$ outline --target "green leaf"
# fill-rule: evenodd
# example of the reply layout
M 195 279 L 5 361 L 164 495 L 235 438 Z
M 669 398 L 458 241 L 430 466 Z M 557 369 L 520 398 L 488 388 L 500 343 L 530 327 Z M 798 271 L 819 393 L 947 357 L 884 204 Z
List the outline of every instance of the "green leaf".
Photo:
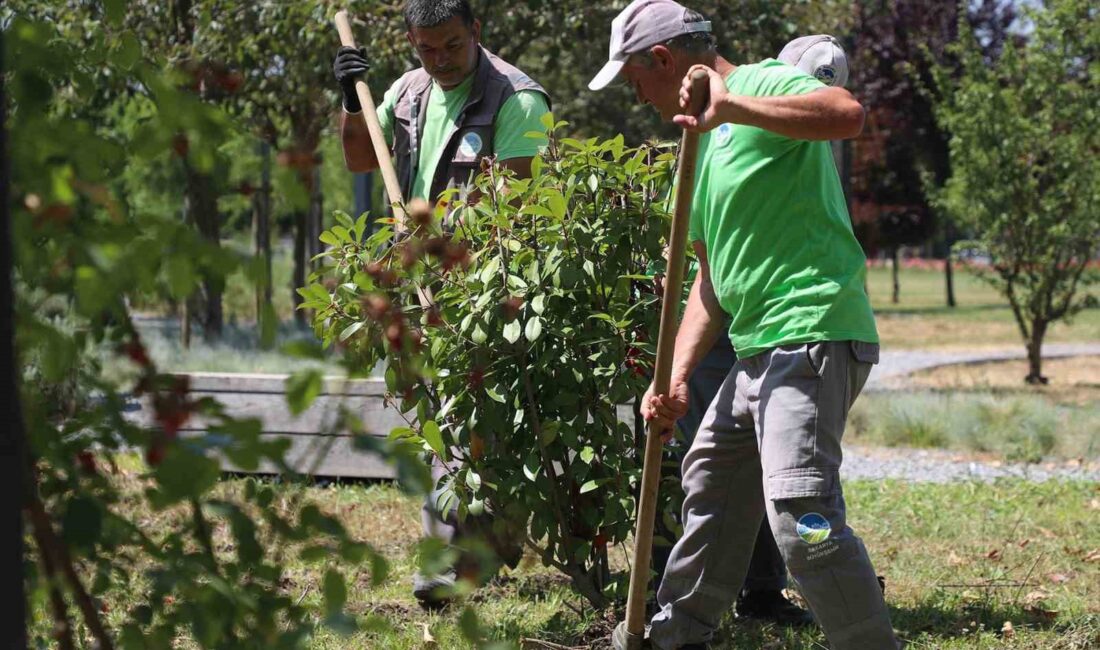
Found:
M 340 334 L 338 338 L 341 342 L 345 341 L 361 329 L 365 325 L 365 321 L 357 321 L 346 327 Z
M 537 340 L 542 331 L 542 319 L 537 316 L 528 319 L 525 329 L 525 335 L 529 342 L 533 342 Z
M 554 191 L 547 194 L 545 198 L 554 217 L 558 219 L 563 219 L 566 213 L 566 202 L 564 197 L 559 191 Z
M 599 487 L 599 481 L 595 480 L 589 480 L 581 486 L 579 491 L 581 495 L 592 491 Z
M 518 320 L 517 320 L 505 325 L 503 329 L 503 337 L 510 343 L 515 343 L 518 339 L 521 333 L 521 326 Z
M 169 503 L 186 499 L 200 497 L 215 485 L 222 471 L 218 462 L 182 444 L 175 444 L 170 446 L 161 463 L 155 467 L 153 474 L 162 491 L 164 497 Z
M 486 392 L 489 397 L 495 401 L 502 403 L 506 403 L 506 400 L 503 395 L 502 395 L 491 388 L 486 388 Z
M 63 535 L 66 542 L 74 547 L 89 548 L 98 541 L 102 532 L 102 511 L 98 502 L 90 497 L 78 496 L 67 503 L 61 524 Z
M 543 315 L 545 310 L 545 294 L 538 294 L 531 302 L 531 306 L 534 312 L 539 315 Z
M 472 341 L 476 344 L 480 345 L 484 343 L 487 339 L 487 334 L 479 322 L 475 327 L 474 331 L 471 336 Z
M 595 457 L 595 453 L 594 449 L 590 446 L 585 446 L 581 451 L 579 455 L 582 461 L 587 464 L 591 464 L 591 463 Z
M 540 445 L 545 446 L 550 445 L 557 437 L 562 423 L 555 421 L 549 421 L 541 424 L 540 429 Z
M 323 581 L 323 592 L 326 612 L 330 615 L 336 614 L 343 610 L 347 600 L 347 589 L 344 577 L 340 572 L 330 568 L 326 572 Z
M 432 450 L 442 457 L 446 455 L 446 449 L 440 428 L 434 420 L 429 420 L 423 424 L 421 434 L 424 439 Z
M 320 370 L 310 369 L 295 373 L 286 379 L 286 396 L 289 409 L 293 415 L 299 415 L 309 408 L 322 391 L 323 385 L 323 378 Z

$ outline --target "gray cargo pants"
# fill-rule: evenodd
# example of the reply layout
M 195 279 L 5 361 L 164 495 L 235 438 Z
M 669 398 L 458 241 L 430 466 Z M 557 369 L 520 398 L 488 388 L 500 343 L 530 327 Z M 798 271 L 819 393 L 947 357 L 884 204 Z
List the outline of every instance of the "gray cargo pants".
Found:
M 760 523 L 765 515 L 790 571 L 834 650 L 894 650 L 898 645 L 880 587 L 864 546 L 846 522 L 845 505 L 840 484 L 841 440 L 848 411 L 878 359 L 878 345 L 858 342 L 838 341 L 784 346 L 736 362 L 710 406 L 683 464 L 684 535 L 673 548 L 657 598 L 661 611 L 653 617 L 650 638 L 657 648 L 672 650 L 684 644 L 708 641 L 742 586 Z

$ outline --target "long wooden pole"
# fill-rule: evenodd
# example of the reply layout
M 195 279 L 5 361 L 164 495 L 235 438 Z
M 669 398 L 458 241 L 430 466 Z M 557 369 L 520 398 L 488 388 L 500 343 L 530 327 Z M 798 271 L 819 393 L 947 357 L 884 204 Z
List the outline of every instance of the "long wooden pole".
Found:
M 676 340 L 685 267 L 685 256 L 698 148 L 698 134 L 685 130 L 682 136 L 676 178 L 675 204 L 668 247 L 667 269 L 664 287 L 654 379 L 654 394 L 668 394 Z M 645 620 L 645 599 L 648 586 L 662 450 L 661 432 L 651 423 L 648 428 L 644 459 L 642 482 L 635 535 L 635 548 L 630 580 L 626 621 L 629 649 L 642 648 Z M 709 78 L 704 71 L 696 71 L 692 77 L 692 104 L 688 114 L 698 115 L 707 104 Z
M 393 206 L 396 230 L 403 230 L 405 226 L 404 199 L 384 133 L 377 115 L 377 110 L 367 83 L 361 79 L 356 81 L 355 88 L 362 107 L 361 113 L 368 129 L 380 168 L 388 197 Z M 343 46 L 356 47 L 347 12 L 342 10 L 335 14 L 334 20 Z
M 362 107 L 361 113 L 369 132 L 389 199 L 392 205 L 396 232 L 401 232 L 407 229 L 404 199 L 384 133 L 377 115 L 377 110 L 366 81 L 356 80 L 356 91 Z M 343 46 L 356 47 L 347 12 L 342 10 L 335 14 L 334 20 Z M 428 308 L 435 302 L 430 287 L 420 285 L 417 289 L 418 299 L 424 309 Z

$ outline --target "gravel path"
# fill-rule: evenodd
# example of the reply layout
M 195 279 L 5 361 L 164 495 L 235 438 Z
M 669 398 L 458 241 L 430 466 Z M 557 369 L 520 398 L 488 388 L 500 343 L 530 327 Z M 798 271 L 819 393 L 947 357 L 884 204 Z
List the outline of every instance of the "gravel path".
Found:
M 925 350 L 886 350 L 882 352 L 880 363 L 873 368 L 864 390 L 882 390 L 899 387 L 899 379 L 914 372 L 951 364 L 975 363 L 1026 358 L 1025 348 L 1021 345 L 1010 348 L 994 348 L 979 350 L 945 351 Z M 1092 355 L 1100 355 L 1100 342 L 1090 343 L 1048 344 L 1043 347 L 1043 358 L 1051 358 Z
M 936 449 L 913 449 L 868 447 L 845 445 L 841 473 L 843 479 L 899 479 L 908 481 L 940 483 L 973 480 L 986 482 L 1001 478 L 1015 478 L 1038 482 L 1053 480 L 1075 480 L 1100 482 L 1100 461 L 1083 462 L 1076 460 L 1032 464 L 1012 463 L 981 459 L 972 455 Z

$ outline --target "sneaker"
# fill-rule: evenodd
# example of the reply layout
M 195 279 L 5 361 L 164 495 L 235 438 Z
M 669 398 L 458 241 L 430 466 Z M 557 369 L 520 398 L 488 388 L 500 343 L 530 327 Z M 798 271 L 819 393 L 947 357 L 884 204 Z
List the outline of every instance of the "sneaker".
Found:
M 455 569 L 450 569 L 441 574 L 429 577 L 419 574 L 414 577 L 413 594 L 423 608 L 430 610 L 443 608 L 451 602 L 453 591 L 457 577 Z
M 736 612 L 739 617 L 764 621 L 787 627 L 800 627 L 812 624 L 814 620 L 810 612 L 798 606 L 786 598 L 780 590 L 743 590 L 739 596 L 736 605 Z

